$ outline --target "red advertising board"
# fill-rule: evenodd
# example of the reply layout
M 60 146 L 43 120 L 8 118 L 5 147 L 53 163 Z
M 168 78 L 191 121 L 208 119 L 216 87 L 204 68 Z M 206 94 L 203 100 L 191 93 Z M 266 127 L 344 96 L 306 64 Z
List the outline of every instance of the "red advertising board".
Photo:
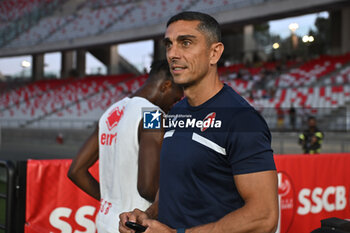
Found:
M 280 219 L 278 233 L 308 233 L 320 226 L 320 220 L 331 217 L 338 217 L 344 219 L 350 219 L 350 168 L 350 154 L 323 154 L 319 155 L 279 155 L 275 156 L 279 179 Z M 60 233 L 96 232 L 94 221 L 99 207 L 99 203 L 79 189 L 67 178 L 67 173 L 72 160 L 29 160 L 27 167 L 26 221 L 25 233 L 40 233 L 45 232 Z M 98 173 L 98 167 L 96 164 L 91 171 L 96 178 Z
M 320 220 L 327 218 L 334 217 L 345 219 L 350 219 L 349 194 L 350 192 L 350 154 L 322 154 L 318 155 L 285 155 L 275 156 L 275 160 L 279 176 L 280 221 L 279 233 L 308 233 L 321 226 Z
M 27 180 L 26 203 L 26 214 L 25 233 L 60 233 L 72 233 L 85 232 L 96 233 L 94 221 L 99 207 L 99 202 L 83 192 L 67 178 L 67 173 L 72 160 L 28 160 L 27 167 Z M 98 163 L 91 168 L 91 172 L 95 178 L 98 176 Z

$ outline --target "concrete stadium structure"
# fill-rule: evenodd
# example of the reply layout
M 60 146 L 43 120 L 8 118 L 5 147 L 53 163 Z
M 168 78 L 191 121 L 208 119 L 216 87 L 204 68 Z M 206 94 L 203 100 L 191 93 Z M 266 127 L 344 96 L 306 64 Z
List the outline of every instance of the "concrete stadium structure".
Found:
M 336 26 L 333 30 L 332 45 L 331 52 L 336 53 L 347 53 L 350 49 L 350 2 L 346 0 L 232 0 L 208 1 L 204 0 L 162 1 L 145 0 L 137 1 L 125 1 L 119 0 L 109 1 L 111 5 L 103 5 L 100 0 L 100 5 L 94 6 L 87 1 L 75 0 L 64 1 L 47 15 L 42 17 L 25 31 L 17 33 L 15 36 L 2 38 L 0 42 L 0 57 L 5 57 L 21 55 L 33 55 L 32 75 L 34 80 L 43 79 L 44 54 L 48 52 L 62 52 L 61 74 L 63 78 L 68 76 L 71 69 L 75 68 L 81 77 L 85 75 L 85 54 L 88 50 L 108 67 L 108 74 L 121 73 L 132 69 L 123 58 L 117 54 L 117 45 L 121 43 L 147 39 L 155 40 L 154 53 L 154 59 L 163 58 L 164 54 L 161 41 L 167 19 L 172 15 L 183 10 L 208 12 L 215 17 L 223 27 L 223 39 L 227 48 L 225 53 L 234 53 L 238 46 L 232 48 L 233 44 L 239 43 L 245 59 L 251 59 L 254 48 L 254 41 L 252 41 L 253 23 L 323 11 L 329 11 L 332 22 Z M 233 40 L 230 35 L 238 31 L 243 32 L 243 37 L 236 43 L 228 43 Z M 73 67 L 74 55 L 76 60 L 76 67 Z
M 0 57 L 8 57 L 20 55 L 33 55 L 32 73 L 33 81 L 44 79 L 44 53 L 61 52 L 61 79 L 69 77 L 71 69 L 77 69 L 79 77 L 85 77 L 86 51 L 91 53 L 108 67 L 108 74 L 129 73 L 130 71 L 139 75 L 137 70 L 133 67 L 118 54 L 118 44 L 145 39 L 154 39 L 154 60 L 165 57 L 163 46 L 161 42 L 166 22 L 171 15 L 184 10 L 200 11 L 209 13 L 219 20 L 223 30 L 223 40 L 227 57 L 237 55 L 244 60 L 251 60 L 256 47 L 253 37 L 255 24 L 271 20 L 328 10 L 332 26 L 332 39 L 329 51 L 333 54 L 344 54 L 350 51 L 350 1 L 346 0 L 185 0 L 178 1 L 170 0 L 140 0 L 128 1 L 124 0 L 96 1 L 66 0 L 52 8 L 49 15 L 42 16 L 37 22 L 17 34 L 0 37 Z M 0 132 L 2 123 L 3 130 L 0 134 L 0 157 L 7 156 L 27 157 L 33 155 L 52 157 L 73 157 L 90 130 L 85 127 L 76 130 L 61 127 L 60 122 L 70 123 L 75 121 L 82 123 L 84 118 L 69 115 L 65 118 L 56 117 L 56 110 L 65 113 L 73 107 L 80 106 L 72 109 L 74 113 L 81 114 L 81 110 L 93 112 L 101 109 L 87 107 L 91 101 L 101 103 L 112 96 L 116 98 L 129 93 L 132 89 L 122 85 L 118 96 L 114 91 L 105 96 L 107 89 L 97 91 L 93 88 L 86 93 L 79 89 L 84 86 L 100 87 L 96 80 L 79 79 L 74 84 L 78 89 L 73 89 L 72 80 L 65 80 L 54 88 L 48 88 L 37 93 L 30 91 L 23 93 L 36 97 L 29 96 L 29 101 L 18 99 L 10 105 L 0 107 Z M 278 85 L 273 82 L 277 90 L 274 103 L 289 106 L 292 99 L 305 98 L 306 102 L 318 104 L 322 98 L 326 104 L 349 109 L 349 91 L 350 70 L 349 63 L 343 63 L 348 67 L 331 70 L 320 80 L 303 79 L 301 84 L 294 79 L 293 72 L 285 73 Z M 296 139 L 297 132 L 280 133 L 275 131 L 273 138 L 273 145 L 276 153 L 297 153 L 301 151 Z M 326 133 L 324 144 L 324 151 L 341 152 L 349 151 L 346 128 L 342 127 L 343 133 Z M 29 108 L 41 101 L 45 102 L 47 109 L 56 108 L 50 112 L 42 111 L 38 106 L 35 110 L 35 117 L 27 117 L 18 126 L 8 129 L 9 122 L 30 114 Z M 251 82 L 235 82 L 231 80 L 240 93 L 255 91 Z M 85 95 L 75 96 L 73 102 L 60 98 L 64 103 L 57 108 L 57 97 L 67 96 L 66 90 L 60 92 L 60 88 L 68 89 L 69 93 Z M 328 123 L 332 119 L 340 116 L 342 123 L 347 113 L 332 109 L 332 113 L 320 123 Z M 316 72 L 325 62 L 333 67 L 337 66 L 338 58 L 334 60 L 322 60 L 314 66 Z M 61 131 L 65 136 L 64 144 L 57 144 L 56 137 Z M 258 94 L 267 90 L 257 90 L 257 101 L 270 102 Z M 46 122 L 58 123 L 54 129 L 45 129 Z M 87 122 L 90 127 L 97 119 L 97 113 Z M 341 90 L 330 86 L 335 84 L 344 86 Z M 300 88 L 293 90 L 288 88 L 294 84 Z M 296 73 L 306 73 L 299 66 Z M 0 32 L 9 26 L 0 25 Z M 30 126 L 41 125 L 38 129 Z M 114 90 L 114 85 L 107 86 Z M 238 33 L 243 36 L 234 37 Z M 50 94 L 58 92 L 58 96 Z M 344 75 L 338 75 L 339 70 Z M 8 113 L 8 118 L 2 117 Z M 92 2 L 99 3 L 95 6 Z M 89 115 L 83 112 L 85 117 Z

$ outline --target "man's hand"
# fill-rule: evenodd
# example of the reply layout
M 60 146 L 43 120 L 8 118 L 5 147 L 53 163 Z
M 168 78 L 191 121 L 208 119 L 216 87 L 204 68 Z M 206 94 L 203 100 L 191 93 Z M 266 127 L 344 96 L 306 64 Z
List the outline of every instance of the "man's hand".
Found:
M 144 212 L 138 209 L 134 209 L 133 211 L 129 212 L 125 212 L 120 214 L 119 217 L 120 218 L 119 225 L 119 231 L 122 233 L 133 233 L 134 231 L 127 227 L 125 224 L 128 221 L 135 222 L 141 224 L 142 224 L 143 221 L 149 218 L 149 216 Z
M 145 233 L 176 233 L 176 230 L 168 227 L 168 226 L 165 225 L 156 220 L 148 219 L 144 219 L 141 224 L 147 227 L 147 231 L 146 229 Z

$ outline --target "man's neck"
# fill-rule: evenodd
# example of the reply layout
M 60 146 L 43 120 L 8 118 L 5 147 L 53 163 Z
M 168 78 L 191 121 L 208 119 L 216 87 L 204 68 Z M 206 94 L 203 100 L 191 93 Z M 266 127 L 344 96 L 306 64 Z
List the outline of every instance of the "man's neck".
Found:
M 188 100 L 188 103 L 192 106 L 198 106 L 204 103 L 210 99 L 214 96 L 222 89 L 223 85 L 223 84 L 219 79 L 217 72 L 214 72 L 216 73 L 211 76 L 213 77 L 206 77 L 204 78 L 199 82 L 191 86 L 187 87 L 184 89 L 184 93 Z

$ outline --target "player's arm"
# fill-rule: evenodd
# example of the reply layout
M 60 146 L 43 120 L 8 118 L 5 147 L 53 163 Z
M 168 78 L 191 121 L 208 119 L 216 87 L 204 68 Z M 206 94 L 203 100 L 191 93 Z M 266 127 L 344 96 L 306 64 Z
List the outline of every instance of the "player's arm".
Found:
M 88 194 L 94 198 L 99 201 L 100 199 L 100 190 L 98 181 L 91 175 L 88 169 L 98 160 L 98 128 L 92 133 L 92 134 L 86 141 L 79 151 L 76 157 L 74 158 L 72 163 L 68 172 L 68 177 L 80 188 Z
M 205 232 L 238 232 L 275 232 L 278 220 L 278 184 L 276 171 L 265 171 L 233 176 L 238 190 L 245 203 L 243 207 L 223 217 L 223 218 L 216 222 L 190 229 L 185 233 L 198 232 L 196 233 Z
M 241 208 L 228 214 L 219 220 L 214 222 L 188 229 L 186 229 L 185 233 L 205 233 L 209 232 L 214 233 L 236 233 L 251 232 L 249 233 L 260 232 L 272 233 L 276 230 L 278 219 L 278 211 L 277 176 L 276 171 L 265 171 L 233 176 L 238 190 L 245 203 L 245 205 Z M 155 220 L 146 219 L 142 221 L 143 225 L 148 226 L 148 232 L 166 232 L 171 233 L 176 231 Z
M 159 189 L 158 189 L 155 199 L 151 206 L 149 206 L 149 207 L 145 212 L 145 213 L 149 219 L 157 219 L 158 217 L 158 210 L 159 194 Z M 141 222 L 143 221 L 138 221 Z
M 163 130 L 158 130 L 142 129 L 143 122 L 141 119 L 138 130 L 139 136 L 139 148 L 138 171 L 138 179 L 137 186 L 139 194 L 148 201 L 152 202 L 155 200 L 156 194 L 158 190 L 159 184 L 159 168 L 160 152 L 163 138 L 164 134 Z

